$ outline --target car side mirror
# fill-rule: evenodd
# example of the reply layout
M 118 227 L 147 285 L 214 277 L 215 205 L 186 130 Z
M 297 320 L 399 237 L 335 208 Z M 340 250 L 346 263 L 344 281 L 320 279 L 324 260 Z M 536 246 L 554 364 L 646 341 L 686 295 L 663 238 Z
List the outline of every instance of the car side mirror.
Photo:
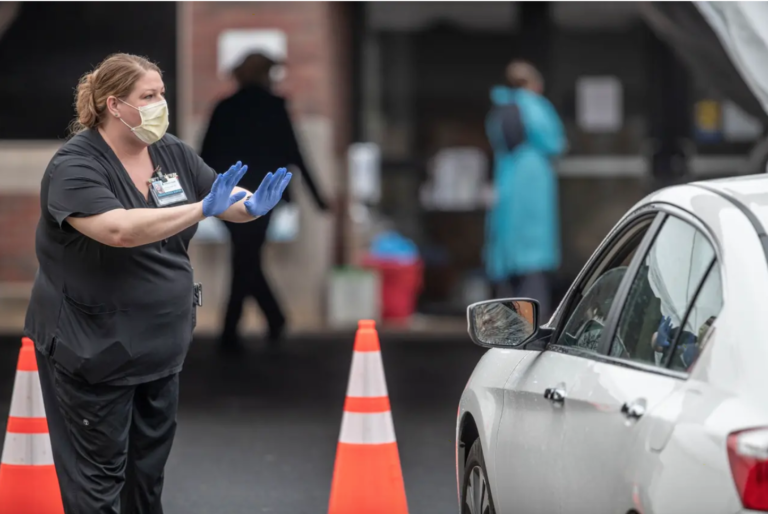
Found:
M 467 310 L 468 324 L 468 330 L 470 337 L 475 344 L 484 347 L 517 348 L 533 340 L 538 332 L 539 304 L 536 300 L 523 298 L 512 298 L 479 302 L 470 305 Z

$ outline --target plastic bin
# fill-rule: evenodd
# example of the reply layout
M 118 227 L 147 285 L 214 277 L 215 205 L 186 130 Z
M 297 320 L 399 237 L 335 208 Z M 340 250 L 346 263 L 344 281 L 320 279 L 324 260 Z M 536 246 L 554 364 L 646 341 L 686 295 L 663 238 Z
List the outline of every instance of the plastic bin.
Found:
M 407 322 L 416 310 L 417 301 L 423 285 L 423 264 L 420 258 L 407 261 L 392 259 L 383 259 L 368 255 L 363 261 L 362 266 L 366 268 L 378 271 L 380 277 L 382 317 L 383 321 L 400 322 Z

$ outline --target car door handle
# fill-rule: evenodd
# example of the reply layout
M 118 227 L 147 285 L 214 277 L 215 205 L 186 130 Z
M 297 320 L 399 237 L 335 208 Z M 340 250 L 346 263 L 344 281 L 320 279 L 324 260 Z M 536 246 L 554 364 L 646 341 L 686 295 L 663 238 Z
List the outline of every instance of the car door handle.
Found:
M 646 410 L 646 403 L 644 399 L 638 399 L 633 401 L 624 403 L 622 406 L 621 411 L 622 414 L 629 419 L 639 419 L 645 414 Z
M 544 396 L 547 399 L 555 403 L 563 403 L 566 397 L 565 385 L 561 383 L 554 387 L 549 388 L 545 389 Z

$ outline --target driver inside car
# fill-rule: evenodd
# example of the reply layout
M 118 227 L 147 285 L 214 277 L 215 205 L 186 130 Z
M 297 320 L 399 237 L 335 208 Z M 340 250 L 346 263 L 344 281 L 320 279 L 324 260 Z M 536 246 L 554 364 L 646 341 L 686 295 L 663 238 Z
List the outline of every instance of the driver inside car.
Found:
M 683 329 L 674 352 L 679 358 L 683 369 L 688 369 L 695 361 L 700 351 L 699 342 L 704 336 L 715 320 L 715 316 L 710 316 L 700 327 L 697 335 Z M 660 321 L 659 326 L 652 336 L 651 341 L 651 345 L 654 351 L 657 364 L 661 362 L 674 341 L 679 329 L 672 327 L 671 317 L 667 316 L 663 316 Z M 673 368 L 678 367 L 673 365 Z

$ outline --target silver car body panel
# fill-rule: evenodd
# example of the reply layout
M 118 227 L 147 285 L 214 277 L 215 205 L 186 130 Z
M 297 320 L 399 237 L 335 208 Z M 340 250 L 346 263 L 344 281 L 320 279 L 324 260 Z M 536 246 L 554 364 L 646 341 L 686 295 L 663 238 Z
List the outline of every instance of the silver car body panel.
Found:
M 551 351 L 490 349 L 482 358 L 465 389 L 460 402 L 457 430 L 457 442 L 465 414 L 470 414 L 477 424 L 498 514 L 510 512 L 625 513 L 633 509 L 644 514 L 715 514 L 744 512 L 733 481 L 726 448 L 727 435 L 743 428 L 768 427 L 768 372 L 768 261 L 753 221 L 768 226 L 768 175 L 706 182 L 702 188 L 695 184 L 663 189 L 638 202 L 615 226 L 619 227 L 638 210 L 652 209 L 669 212 L 695 225 L 713 242 L 720 265 L 724 304 L 702 352 L 689 375 L 652 371 L 628 362 L 592 359 Z M 560 380 L 566 381 L 570 400 L 559 414 L 543 396 L 544 389 Z M 646 415 L 633 423 L 620 416 L 618 406 L 641 395 L 648 403 Z M 555 324 L 565 306 L 562 302 L 549 323 Z M 590 263 L 613 235 L 615 228 L 595 252 Z

